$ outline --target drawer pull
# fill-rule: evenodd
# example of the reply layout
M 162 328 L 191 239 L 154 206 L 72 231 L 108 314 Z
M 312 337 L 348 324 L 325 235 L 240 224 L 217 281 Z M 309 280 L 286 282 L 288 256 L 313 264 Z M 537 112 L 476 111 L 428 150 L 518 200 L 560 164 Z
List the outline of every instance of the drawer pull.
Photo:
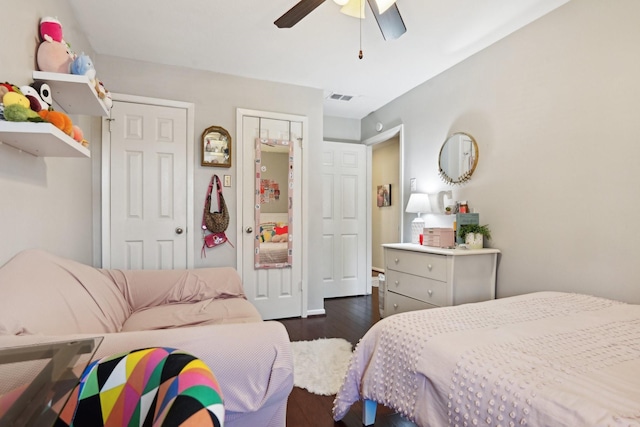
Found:
M 432 289 L 428 290 L 428 295 L 431 296 L 433 295 L 433 291 L 431 290 Z
M 432 266 L 430 263 L 428 266 L 428 270 L 431 271 L 433 267 Z
M 398 304 L 393 304 L 394 309 L 397 309 L 398 308 Z
M 397 280 L 394 282 L 396 286 L 397 288 L 399 285 L 399 281 Z
M 397 258 L 394 259 L 395 264 L 398 264 L 399 263 L 399 259 Z

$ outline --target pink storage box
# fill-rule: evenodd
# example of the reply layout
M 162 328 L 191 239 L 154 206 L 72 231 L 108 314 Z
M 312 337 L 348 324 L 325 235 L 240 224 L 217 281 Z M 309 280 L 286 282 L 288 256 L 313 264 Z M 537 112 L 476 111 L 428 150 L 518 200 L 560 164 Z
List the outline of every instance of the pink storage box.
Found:
M 455 238 L 454 235 L 455 234 L 453 228 L 424 228 L 423 233 L 423 246 L 429 246 L 445 248 L 453 247 Z

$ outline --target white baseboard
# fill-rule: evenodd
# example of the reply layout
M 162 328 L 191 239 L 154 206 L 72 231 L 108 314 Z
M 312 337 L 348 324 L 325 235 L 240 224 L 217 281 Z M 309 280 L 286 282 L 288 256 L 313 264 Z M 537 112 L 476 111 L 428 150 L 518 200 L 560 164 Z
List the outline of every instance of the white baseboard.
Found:
M 324 309 L 318 309 L 314 310 L 308 310 L 307 312 L 307 316 L 318 316 L 325 315 L 326 313 Z

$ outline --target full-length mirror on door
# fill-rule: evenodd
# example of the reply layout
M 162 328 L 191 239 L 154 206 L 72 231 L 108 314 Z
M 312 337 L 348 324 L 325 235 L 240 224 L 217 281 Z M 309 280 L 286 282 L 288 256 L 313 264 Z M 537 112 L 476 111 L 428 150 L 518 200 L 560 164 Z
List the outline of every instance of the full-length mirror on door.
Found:
M 289 140 L 255 138 L 255 238 L 254 246 L 255 250 L 255 269 L 274 268 L 286 268 L 292 266 L 293 238 L 292 218 L 293 192 L 294 144 Z

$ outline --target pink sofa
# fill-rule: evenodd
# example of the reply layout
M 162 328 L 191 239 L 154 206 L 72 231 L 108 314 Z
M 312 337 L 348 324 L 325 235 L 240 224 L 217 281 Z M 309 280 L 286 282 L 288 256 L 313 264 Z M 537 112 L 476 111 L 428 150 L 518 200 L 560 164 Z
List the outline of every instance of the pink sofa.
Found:
M 0 268 L 0 347 L 6 347 L 79 337 L 104 336 L 94 358 L 144 347 L 167 346 L 187 351 L 203 360 L 217 377 L 223 391 L 227 426 L 285 426 L 287 398 L 293 386 L 293 366 L 289 336 L 281 323 L 269 321 L 263 322 L 255 307 L 245 299 L 240 278 L 233 268 L 209 268 L 189 270 L 110 270 L 98 269 L 39 250 L 27 250 L 17 255 Z

